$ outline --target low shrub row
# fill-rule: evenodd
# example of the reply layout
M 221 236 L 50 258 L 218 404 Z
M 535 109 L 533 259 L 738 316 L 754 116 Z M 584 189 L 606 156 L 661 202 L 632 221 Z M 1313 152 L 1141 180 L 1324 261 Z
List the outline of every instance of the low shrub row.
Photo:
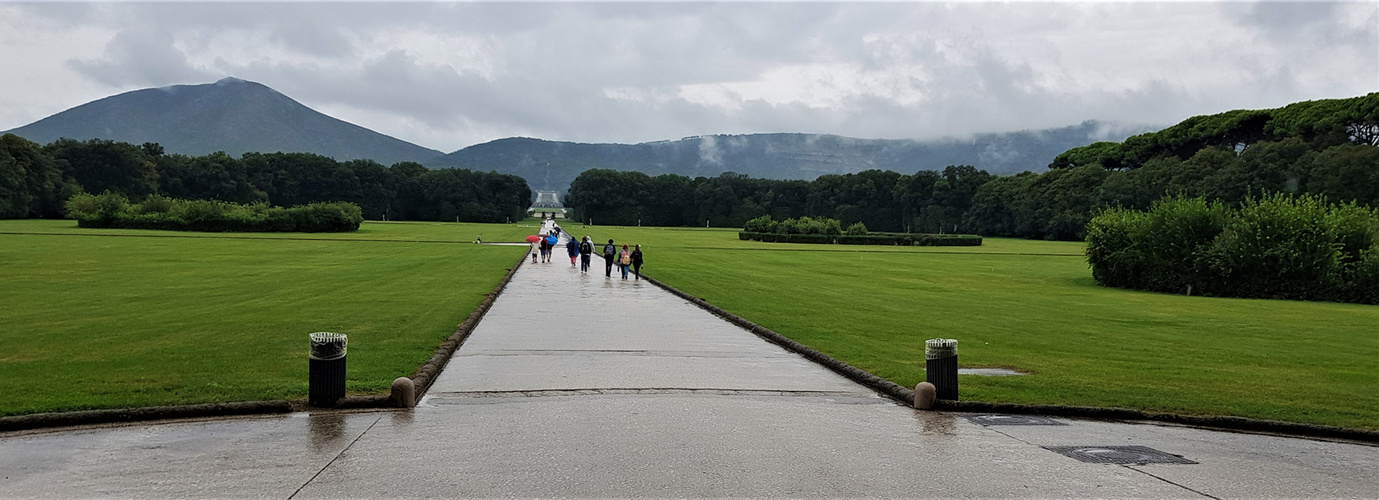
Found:
M 1196 198 L 1164 198 L 1145 211 L 1115 208 L 1101 212 L 1087 224 L 1087 256 L 1095 280 L 1102 285 L 1150 291 L 1231 297 L 1337 301 L 1379 304 L 1379 212 L 1354 204 L 1331 204 L 1321 197 L 1277 194 L 1245 201 L 1238 209 Z
M 148 197 L 141 203 L 132 203 L 122 194 L 107 192 L 100 195 L 82 193 L 72 196 L 66 203 L 67 214 L 77 220 L 79 227 L 96 228 L 146 229 L 213 232 L 346 232 L 358 230 L 363 219 L 361 209 L 353 203 L 341 202 L 321 202 L 291 207 L 273 207 L 264 202 L 242 204 L 211 200 L 182 200 L 153 195 Z
M 777 221 L 767 214 L 747 221 L 744 226 L 744 231 L 753 233 L 814 235 L 868 235 L 867 227 L 859 221 L 843 229 L 839 221 L 835 219 L 802 217 L 798 219 L 789 218 Z
M 749 240 L 767 242 L 827 244 L 870 245 L 927 246 L 981 246 L 983 237 L 976 235 L 922 234 L 898 233 L 871 233 L 863 235 L 789 234 L 752 232 L 744 231 L 739 233 L 740 240 Z

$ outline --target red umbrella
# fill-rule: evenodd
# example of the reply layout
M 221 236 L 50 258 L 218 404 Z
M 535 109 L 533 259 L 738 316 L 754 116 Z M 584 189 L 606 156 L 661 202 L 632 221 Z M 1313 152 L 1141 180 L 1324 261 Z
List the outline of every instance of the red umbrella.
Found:
M 542 237 L 535 235 L 529 235 L 526 239 L 527 242 L 536 242 L 542 239 L 540 238 Z

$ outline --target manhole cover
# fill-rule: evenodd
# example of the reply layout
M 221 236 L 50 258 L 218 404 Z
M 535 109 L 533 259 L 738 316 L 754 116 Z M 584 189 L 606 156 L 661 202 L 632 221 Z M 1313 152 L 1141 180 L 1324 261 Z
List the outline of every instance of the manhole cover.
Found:
M 1012 415 L 977 415 L 966 417 L 970 422 L 984 426 L 1001 425 L 1019 425 L 1023 426 L 1040 425 L 1060 426 L 1068 424 L 1050 418 L 1034 416 Z
M 1096 447 L 1074 446 L 1063 446 L 1059 447 L 1045 447 L 1045 449 L 1088 463 L 1125 464 L 1197 464 L 1197 462 L 1186 459 L 1180 456 L 1167 453 L 1143 446 L 1114 446 Z

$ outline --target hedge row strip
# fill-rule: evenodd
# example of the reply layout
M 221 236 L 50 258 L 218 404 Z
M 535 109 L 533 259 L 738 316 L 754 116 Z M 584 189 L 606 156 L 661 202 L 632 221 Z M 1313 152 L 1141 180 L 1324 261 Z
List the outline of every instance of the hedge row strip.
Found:
M 845 235 L 765 233 L 741 231 L 739 235 L 739 240 L 769 242 L 822 244 L 865 245 L 928 246 L 981 246 L 983 237 L 977 235 L 917 234 L 873 233 L 862 235 Z
M 78 227 L 213 232 L 350 232 L 358 229 L 363 220 L 360 206 L 347 202 L 320 202 L 290 207 L 277 207 L 262 203 L 242 204 L 212 200 L 188 200 L 172 199 L 154 195 L 139 203 L 130 203 L 124 195 L 107 192 L 100 195 L 80 193 L 71 197 L 66 203 L 68 215 L 78 220 Z

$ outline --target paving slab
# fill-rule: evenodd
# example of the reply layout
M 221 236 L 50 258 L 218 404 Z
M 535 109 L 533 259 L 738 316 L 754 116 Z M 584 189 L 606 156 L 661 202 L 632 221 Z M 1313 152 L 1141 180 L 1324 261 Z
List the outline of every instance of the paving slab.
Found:
M 86 428 L 68 431 L 19 433 L 0 438 L 0 498 L 146 498 L 287 497 L 309 481 L 383 414 L 316 414 L 298 413 L 285 416 L 255 417 Z
M 435 497 L 812 497 L 976 497 L 1147 498 L 1374 497 L 1379 494 L 1379 447 L 1364 444 L 1215 431 L 1178 426 L 1058 419 L 1062 426 L 985 425 L 959 414 L 912 410 L 767 342 L 643 281 L 604 278 L 598 257 L 592 273 L 583 275 L 558 258 L 549 264 L 525 264 L 414 410 L 307 414 L 117 426 L 0 435 L 0 497 L 250 497 L 311 498 Z M 1050 450 L 1068 446 L 1144 446 L 1185 458 L 1195 464 L 1103 464 L 1078 461 Z

